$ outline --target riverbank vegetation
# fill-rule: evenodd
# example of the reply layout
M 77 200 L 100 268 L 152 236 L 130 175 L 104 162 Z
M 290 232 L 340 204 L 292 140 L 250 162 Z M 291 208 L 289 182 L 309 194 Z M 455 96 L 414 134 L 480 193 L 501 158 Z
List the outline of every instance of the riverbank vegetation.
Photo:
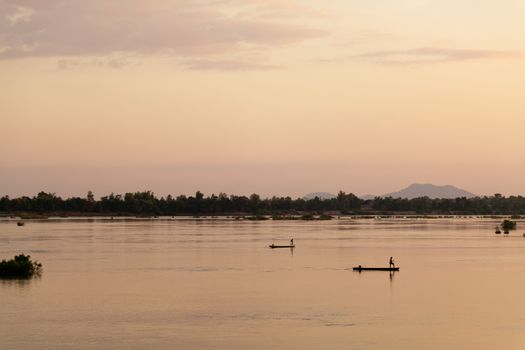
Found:
M 501 225 L 502 228 L 506 231 L 512 230 L 516 230 L 517 226 L 517 224 L 515 221 L 509 220 L 504 220 Z
M 340 192 L 335 198 L 329 199 L 314 198 L 307 200 L 301 198 L 281 197 L 262 198 L 256 194 L 249 196 L 228 195 L 223 193 L 206 196 L 200 192 L 190 196 L 185 195 L 158 197 L 151 191 L 106 195 L 97 200 L 90 191 L 85 198 L 73 197 L 65 199 L 52 193 L 41 192 L 32 197 L 11 198 L 7 196 L 0 198 L 0 212 L 5 215 L 16 214 L 31 217 L 58 215 L 145 215 L 249 215 L 256 220 L 262 216 L 267 215 L 285 219 L 294 216 L 304 216 L 305 221 L 310 218 L 329 219 L 329 216 L 318 216 L 323 214 L 340 215 L 386 215 L 399 213 L 417 215 L 513 215 L 513 218 L 520 218 L 525 212 L 525 197 L 519 196 L 506 197 L 499 195 L 470 198 L 440 199 L 431 199 L 427 197 L 409 199 L 386 197 L 377 197 L 373 199 L 362 199 L 351 193 Z
M 41 273 L 42 265 L 36 261 L 32 261 L 29 255 L 20 254 L 9 260 L 2 260 L 0 263 L 0 278 L 6 278 L 10 279 L 15 278 L 28 278 L 32 277 Z

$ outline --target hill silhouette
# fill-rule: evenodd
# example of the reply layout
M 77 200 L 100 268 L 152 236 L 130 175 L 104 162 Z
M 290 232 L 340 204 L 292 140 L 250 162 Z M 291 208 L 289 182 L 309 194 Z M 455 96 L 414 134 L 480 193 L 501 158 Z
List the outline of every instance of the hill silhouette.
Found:
M 454 186 L 450 185 L 439 186 L 431 184 L 412 184 L 409 186 L 399 191 L 386 194 L 382 197 L 405 198 L 410 199 L 422 197 L 428 197 L 432 199 L 440 198 L 445 199 L 459 198 L 461 197 L 472 198 L 477 196 L 472 193 Z
M 309 193 L 303 196 L 303 199 L 306 200 L 315 199 L 313 198 L 317 197 L 322 200 L 327 199 L 331 199 L 336 197 L 335 195 L 327 192 L 312 192 L 314 193 Z

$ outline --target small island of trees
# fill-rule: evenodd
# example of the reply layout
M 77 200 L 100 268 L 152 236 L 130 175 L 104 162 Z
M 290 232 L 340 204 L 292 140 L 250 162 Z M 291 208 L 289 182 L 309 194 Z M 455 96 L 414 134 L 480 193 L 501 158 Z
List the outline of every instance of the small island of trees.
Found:
M 0 263 L 0 278 L 7 279 L 24 278 L 28 278 L 39 275 L 42 269 L 42 265 L 36 261 L 32 261 L 29 255 L 20 254 L 9 260 L 2 260 Z
M 514 221 L 508 220 L 504 220 L 501 225 L 502 227 L 505 231 L 516 230 L 517 226 L 517 223 Z

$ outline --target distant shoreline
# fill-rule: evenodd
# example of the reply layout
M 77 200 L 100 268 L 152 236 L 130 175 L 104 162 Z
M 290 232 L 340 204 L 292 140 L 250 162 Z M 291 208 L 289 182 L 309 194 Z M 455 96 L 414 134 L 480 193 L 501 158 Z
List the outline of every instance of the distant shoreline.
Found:
M 465 215 L 495 215 L 518 216 L 525 215 L 525 197 L 519 196 L 505 197 L 501 195 L 468 198 L 464 197 L 451 199 L 434 199 L 423 197 L 411 199 L 386 197 L 376 197 L 372 199 L 362 199 L 353 194 L 340 191 L 336 197 L 324 199 L 317 197 L 310 199 L 283 197 L 262 198 L 258 195 L 242 196 L 223 194 L 206 196 L 198 190 L 194 196 L 180 195 L 176 197 L 170 195 L 158 198 L 150 191 L 107 195 L 97 200 L 90 191 L 85 197 L 75 197 L 64 199 L 52 193 L 40 192 L 35 196 L 29 197 L 10 198 L 6 196 L 0 198 L 0 216 L 38 217 L 61 216 L 138 216 L 142 217 L 161 216 L 220 216 L 249 217 L 253 219 L 263 219 L 267 216 L 277 219 L 292 219 L 297 216 L 312 220 L 317 216 L 321 219 L 328 219 L 328 216 L 374 216 L 393 215 L 401 216 L 412 215 L 450 216 Z
M 504 214 L 482 215 L 473 214 L 467 215 L 463 214 L 459 215 L 427 214 L 424 215 L 411 213 L 369 214 L 347 214 L 333 213 L 320 215 L 316 214 L 274 215 L 252 215 L 249 213 L 207 214 L 197 215 L 189 214 L 167 215 L 137 215 L 130 213 L 116 213 L 112 214 L 102 213 L 62 213 L 56 212 L 48 213 L 45 215 L 25 212 L 23 213 L 0 213 L 0 221 L 35 220 L 86 219 L 102 219 L 113 220 L 117 219 L 144 220 L 151 220 L 156 219 L 161 220 L 184 219 L 229 219 L 235 221 L 325 221 L 341 219 L 363 219 L 376 220 L 399 219 L 457 219 L 466 218 L 495 219 L 500 220 L 506 218 L 511 218 L 515 220 L 525 220 L 525 215 L 514 215 Z

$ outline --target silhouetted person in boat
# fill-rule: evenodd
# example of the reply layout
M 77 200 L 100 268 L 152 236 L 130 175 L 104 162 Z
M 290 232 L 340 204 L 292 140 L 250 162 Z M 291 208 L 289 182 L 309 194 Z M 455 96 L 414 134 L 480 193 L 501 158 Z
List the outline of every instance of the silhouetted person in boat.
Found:
M 395 268 L 395 266 L 394 262 L 393 257 L 390 257 L 389 266 L 391 268 Z
M 293 241 L 295 240 L 291 239 L 290 241 L 290 245 L 294 246 L 292 245 L 294 245 Z

